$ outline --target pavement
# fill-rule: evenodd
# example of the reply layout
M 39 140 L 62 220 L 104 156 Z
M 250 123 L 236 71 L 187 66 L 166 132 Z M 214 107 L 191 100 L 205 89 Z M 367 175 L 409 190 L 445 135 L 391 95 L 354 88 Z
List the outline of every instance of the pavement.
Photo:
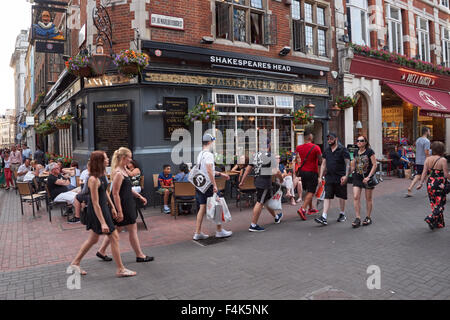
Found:
M 0 190 L 0 300 L 107 299 L 194 300 L 240 300 L 255 299 L 286 300 L 330 300 L 375 299 L 379 300 L 416 299 L 450 300 L 450 282 L 449 227 L 431 231 L 423 220 L 431 209 L 425 190 L 416 191 L 413 198 L 404 198 L 404 192 L 411 180 L 391 178 L 381 183 L 374 191 L 373 225 L 351 229 L 354 213 L 352 200 L 347 202 L 348 221 L 341 223 L 335 222 L 339 211 L 334 207 L 329 213 L 329 226 L 321 226 L 313 221 L 315 216 L 308 216 L 308 221 L 302 221 L 296 213 L 297 206 L 283 205 L 284 218 L 280 224 L 274 224 L 269 212 L 263 212 L 259 223 L 267 228 L 264 233 L 252 233 L 248 231 L 251 214 L 251 208 L 239 211 L 232 200 L 228 202 L 234 220 L 224 227 L 234 232 L 232 237 L 219 242 L 207 245 L 192 240 L 196 215 L 179 216 L 176 220 L 171 216 L 160 213 L 158 208 L 147 208 L 144 213 L 149 230 L 144 229 L 139 219 L 139 236 L 144 252 L 155 257 L 155 261 L 147 263 L 136 263 L 126 232 L 120 234 L 120 246 L 125 266 L 139 274 L 134 278 L 115 278 L 115 262 L 103 262 L 94 256 L 100 244 L 95 245 L 82 261 L 82 266 L 89 274 L 82 276 L 78 286 L 72 275 L 66 273 L 67 267 L 88 235 L 81 224 L 69 225 L 55 208 L 50 223 L 44 207 L 33 219 L 31 206 L 25 205 L 22 217 L 18 195 L 11 191 Z M 205 219 L 203 230 L 213 236 L 215 227 Z M 349 200 L 352 193 L 349 185 Z M 361 217 L 365 217 L 364 206 Z

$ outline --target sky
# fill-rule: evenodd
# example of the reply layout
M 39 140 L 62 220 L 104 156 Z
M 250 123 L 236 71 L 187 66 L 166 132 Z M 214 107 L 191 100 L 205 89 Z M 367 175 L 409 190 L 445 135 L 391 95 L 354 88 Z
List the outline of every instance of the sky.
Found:
M 11 1 L 8 1 L 8 13 L 4 14 L 0 20 L 0 25 L 1 35 L 0 37 L 2 50 L 0 50 L 0 95 L 2 98 L 0 102 L 0 115 L 7 109 L 13 109 L 15 105 L 14 88 L 14 79 L 13 70 L 10 66 L 11 57 L 14 51 L 16 38 L 22 29 L 27 30 L 31 24 L 31 4 L 24 0 L 15 0 Z

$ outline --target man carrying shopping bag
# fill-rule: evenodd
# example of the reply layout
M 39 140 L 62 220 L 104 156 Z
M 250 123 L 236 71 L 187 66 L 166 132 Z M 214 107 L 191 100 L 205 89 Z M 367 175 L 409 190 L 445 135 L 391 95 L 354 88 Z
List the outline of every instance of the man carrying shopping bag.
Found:
M 255 185 L 257 193 L 257 201 L 253 210 L 253 214 L 251 224 L 248 231 L 255 232 L 261 232 L 266 230 L 257 224 L 260 215 L 264 206 L 275 219 L 275 223 L 279 223 L 283 216 L 282 212 L 277 215 L 273 209 L 266 205 L 266 202 L 270 200 L 273 196 L 272 181 L 272 175 L 274 175 L 281 181 L 283 181 L 283 177 L 277 167 L 275 158 L 271 154 L 271 146 L 270 139 L 267 139 L 267 145 L 260 146 L 260 151 L 255 154 L 253 161 L 246 169 L 243 176 L 239 187 L 242 187 L 246 178 L 252 169 L 254 169 L 255 179 Z
M 210 134 L 205 134 L 202 140 L 203 148 L 197 159 L 197 163 L 199 174 L 197 177 L 192 177 L 196 181 L 202 180 L 200 181 L 203 186 L 205 181 L 209 186 L 204 192 L 200 191 L 198 185 L 194 184 L 196 187 L 196 199 L 199 209 L 197 216 L 196 229 L 193 238 L 195 240 L 203 240 L 208 238 L 209 236 L 201 232 L 202 223 L 206 210 L 207 199 L 218 193 L 218 190 L 215 179 L 215 175 L 220 176 L 224 176 L 226 180 L 230 179 L 228 175 L 221 173 L 215 171 L 213 149 L 213 145 L 215 138 Z M 231 236 L 233 232 L 223 229 L 221 224 L 217 224 L 216 238 L 222 238 Z

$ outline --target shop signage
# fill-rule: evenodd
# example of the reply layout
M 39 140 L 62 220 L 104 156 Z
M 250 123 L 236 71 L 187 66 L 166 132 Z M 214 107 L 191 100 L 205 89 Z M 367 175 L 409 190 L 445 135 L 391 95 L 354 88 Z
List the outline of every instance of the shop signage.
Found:
M 213 64 L 217 64 L 229 66 L 246 68 L 266 70 L 276 72 L 291 72 L 292 70 L 291 66 L 287 65 L 258 61 L 251 60 L 247 59 L 232 58 L 213 55 L 214 56 L 210 56 L 210 62 Z
M 179 30 L 184 30 L 184 19 L 182 18 L 175 17 L 156 14 L 151 14 L 151 26 L 156 27 L 172 29 Z
M 435 84 L 435 80 L 428 76 L 421 75 L 419 74 L 409 73 L 405 73 L 401 76 L 401 80 L 404 81 L 409 84 L 418 84 L 429 87 L 434 85 Z
M 164 97 L 164 108 L 166 111 L 164 115 L 164 139 L 171 139 L 172 132 L 178 129 L 182 129 L 180 128 L 189 129 L 185 123 L 185 119 L 184 119 L 188 112 L 188 98 L 170 98 Z
M 328 87 L 322 87 L 314 85 L 280 81 L 261 80 L 257 80 L 245 78 L 224 78 L 211 76 L 189 75 L 171 74 L 147 72 L 144 76 L 144 83 L 164 83 L 196 86 L 220 88 L 229 88 L 247 90 L 252 90 L 276 92 L 299 94 L 303 94 L 327 96 L 329 95 Z
M 125 101 L 119 101 L 94 103 L 95 149 L 105 151 L 110 159 L 112 159 L 113 152 L 121 147 L 126 147 L 132 150 L 131 112 L 132 102 L 130 99 Z
M 35 118 L 33 116 L 29 116 L 29 118 L 27 115 L 26 120 L 26 125 L 29 126 L 33 126 L 35 123 Z
M 419 114 L 422 116 L 432 117 L 443 118 L 450 118 L 450 114 L 438 112 L 429 111 L 425 110 L 420 110 Z M 423 121 L 421 120 L 419 119 L 419 121 Z
M 84 87 L 87 88 L 95 88 L 112 86 L 116 85 L 120 85 L 136 83 L 138 81 L 137 80 L 133 78 L 131 79 L 127 77 L 120 75 L 103 75 L 103 76 L 88 78 L 85 79 L 85 83 Z
M 382 110 L 382 120 L 391 123 L 391 122 L 395 122 L 397 123 L 403 121 L 403 107 L 383 107 Z
M 67 25 L 66 4 L 62 2 L 55 2 L 55 6 L 34 5 L 32 8 L 32 15 L 31 38 L 33 42 L 37 40 L 35 48 L 36 52 L 59 53 L 64 53 L 60 50 L 64 48 L 64 43 L 67 37 L 67 30 L 65 26 Z M 56 6 L 64 6 L 64 8 L 58 7 Z

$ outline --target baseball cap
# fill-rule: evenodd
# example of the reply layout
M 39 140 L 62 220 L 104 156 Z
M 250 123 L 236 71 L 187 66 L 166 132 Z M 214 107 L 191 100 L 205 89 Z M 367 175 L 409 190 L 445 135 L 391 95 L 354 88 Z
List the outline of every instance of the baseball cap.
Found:
M 207 142 L 214 141 L 217 139 L 210 134 L 204 134 L 202 140 L 203 142 Z
M 328 137 L 337 138 L 337 135 L 334 133 L 330 133 L 327 135 L 327 139 Z

